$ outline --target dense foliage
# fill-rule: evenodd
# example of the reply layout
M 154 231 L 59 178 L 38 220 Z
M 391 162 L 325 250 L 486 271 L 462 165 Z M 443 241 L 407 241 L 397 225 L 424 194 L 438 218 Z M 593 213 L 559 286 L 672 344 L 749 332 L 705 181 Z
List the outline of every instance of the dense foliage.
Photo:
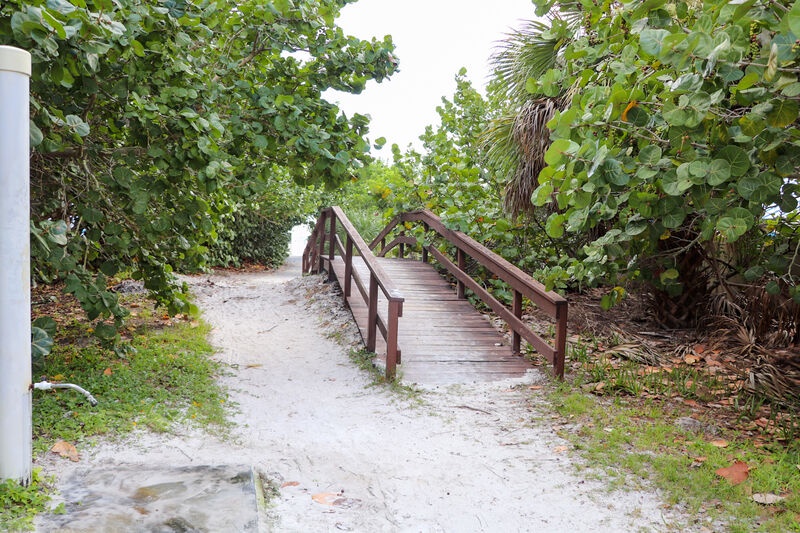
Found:
M 745 320 L 759 342 L 786 343 L 798 339 L 800 290 L 797 283 L 799 241 L 797 230 L 800 91 L 797 38 L 800 33 L 800 7 L 789 3 L 673 3 L 656 0 L 644 2 L 536 2 L 538 13 L 547 17 L 511 35 L 495 60 L 497 72 L 485 100 L 461 79 L 454 99 L 439 108 L 442 125 L 423 134 L 424 154 L 396 152 L 395 165 L 410 185 L 397 199 L 398 208 L 430 206 L 453 226 L 467 231 L 558 289 L 602 284 L 611 288 L 602 304 L 611 305 L 626 293 L 622 286 L 632 281 L 644 282 L 652 294 L 656 317 L 668 328 L 699 324 L 701 317 L 723 312 Z
M 758 281 L 771 294 L 800 298 L 797 282 L 797 164 L 800 154 L 798 126 L 799 69 L 800 4 L 785 2 L 668 2 L 656 0 L 623 4 L 585 2 L 560 6 L 544 1 L 536 2 L 539 15 L 554 13 L 544 38 L 561 44 L 555 64 L 540 79 L 528 79 L 528 92 L 545 99 L 568 96 L 568 102 L 549 123 L 552 139 L 533 199 L 536 205 L 555 205 L 546 227 L 550 237 L 595 231 L 600 235 L 577 256 L 563 261 L 564 270 L 551 276 L 576 279 L 641 278 L 652 284 L 661 301 L 675 301 L 672 309 L 662 308 L 665 325 L 680 326 L 695 322 L 707 299 L 721 294 L 737 305 L 736 289 Z
M 391 39 L 364 41 L 346 35 L 333 22 L 346 0 L 277 0 L 272 2 L 217 0 L 8 0 L 0 4 L 0 42 L 29 50 L 34 58 L 31 84 L 32 200 L 32 263 L 36 280 L 48 282 L 61 278 L 93 319 L 115 319 L 97 324 L 96 334 L 112 341 L 125 312 L 107 286 L 107 278 L 123 270 L 142 280 L 155 298 L 172 312 L 185 311 L 190 305 L 171 279 L 173 269 L 197 269 L 206 263 L 210 246 L 242 207 L 250 217 L 254 208 L 295 216 L 307 209 L 288 176 L 298 184 L 338 185 L 368 159 L 367 116 L 347 117 L 320 96 L 328 88 L 358 93 L 370 79 L 382 80 L 395 70 Z M 290 191 L 273 204 L 266 193 L 277 188 Z

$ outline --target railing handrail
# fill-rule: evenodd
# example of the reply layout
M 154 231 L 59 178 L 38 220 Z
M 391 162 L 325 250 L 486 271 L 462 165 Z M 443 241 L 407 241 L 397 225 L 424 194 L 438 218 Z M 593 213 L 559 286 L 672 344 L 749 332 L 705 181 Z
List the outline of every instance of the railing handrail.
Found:
M 339 206 L 332 206 L 326 210 L 332 212 L 335 216 L 342 226 L 348 237 L 352 239 L 354 246 L 370 271 L 375 277 L 379 286 L 386 297 L 391 301 L 404 301 L 402 294 L 377 260 L 372 250 Z M 346 250 L 341 250 L 344 255 Z
M 519 340 L 521 335 L 553 364 L 556 375 L 563 378 L 566 343 L 567 311 L 567 300 L 556 292 L 546 290 L 545 286 L 508 261 L 462 232 L 448 229 L 439 217 L 427 210 L 418 210 L 399 214 L 386 226 L 370 244 L 370 249 L 374 250 L 400 224 L 406 222 L 422 222 L 426 228 L 433 230 L 460 251 L 467 254 L 497 277 L 510 285 L 515 292 L 512 313 L 508 309 L 463 271 L 463 265 L 456 265 L 442 255 L 440 251 L 432 246 L 423 246 L 425 260 L 429 252 L 458 279 L 460 295 L 465 286 L 470 289 L 506 321 L 513 331 L 514 350 L 519 352 Z M 557 322 L 555 346 L 551 346 L 521 321 L 522 296 L 526 297 L 544 311 Z M 387 247 L 383 245 L 379 255 L 383 255 L 396 244 L 402 246 L 409 243 L 409 237 L 393 240 Z
M 394 378 L 400 357 L 400 351 L 398 345 L 398 320 L 402 315 L 403 295 L 379 263 L 370 248 L 339 206 L 332 206 L 322 210 L 303 253 L 303 273 L 320 272 L 327 260 L 329 276 L 333 278 L 333 264 L 337 248 L 341 254 L 345 264 L 344 279 L 340 281 L 345 301 L 351 296 L 351 279 L 355 281 L 368 309 L 366 348 L 375 352 L 377 332 L 382 334 L 387 346 L 386 361 L 386 378 Z M 355 248 L 369 271 L 369 284 L 366 288 L 357 271 L 353 267 L 353 248 Z M 378 289 L 383 293 L 388 303 L 388 316 L 384 322 L 378 311 Z M 346 244 L 344 246 L 336 233 L 337 221 L 346 234 Z M 326 240 L 328 244 L 328 253 L 326 258 L 324 251 Z M 326 225 L 330 219 L 330 231 L 326 233 Z
M 450 229 L 445 226 L 441 219 L 429 210 L 417 210 L 398 214 L 369 245 L 370 250 L 374 250 L 381 241 L 398 225 L 403 222 L 423 222 L 452 244 L 462 249 L 482 265 L 509 283 L 518 290 L 533 293 L 541 297 L 549 304 L 547 307 L 562 305 L 567 302 L 565 298 L 553 291 L 548 291 L 544 285 L 536 280 L 516 266 L 462 232 Z M 482 261 L 483 257 L 491 261 Z M 494 266 L 501 272 L 495 271 Z

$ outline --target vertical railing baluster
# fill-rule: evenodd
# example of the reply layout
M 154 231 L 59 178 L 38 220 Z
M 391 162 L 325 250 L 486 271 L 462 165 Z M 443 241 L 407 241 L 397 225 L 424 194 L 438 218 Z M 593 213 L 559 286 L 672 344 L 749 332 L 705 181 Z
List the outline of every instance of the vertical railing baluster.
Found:
M 466 257 L 464 251 L 458 247 L 457 252 L 457 262 L 459 270 L 464 271 L 466 264 Z M 465 287 L 463 282 L 457 280 L 457 296 L 460 300 L 465 298 Z
M 421 259 L 423 263 L 427 263 L 428 261 L 428 250 L 426 245 L 424 241 L 425 238 L 427 238 L 427 234 L 429 230 L 430 229 L 428 224 L 423 222 L 423 226 L 425 234 L 422 241 L 422 259 Z
M 330 221 L 330 230 L 328 248 L 328 255 L 329 265 L 328 280 L 332 282 L 335 278 L 335 275 L 333 265 L 336 250 L 335 246 L 336 240 L 336 215 L 332 211 Z
M 512 311 L 515 317 L 521 319 L 522 315 L 522 295 L 519 291 L 515 290 L 513 292 L 513 300 Z M 521 351 L 521 338 L 519 333 L 515 330 L 513 330 L 512 337 L 512 349 L 514 353 L 519 354 Z
M 399 362 L 399 353 L 397 344 L 398 336 L 399 317 L 402 316 L 402 302 L 390 300 L 388 306 L 388 327 L 386 343 L 387 343 L 386 364 L 386 371 L 385 375 L 388 380 L 394 379 L 396 375 L 396 367 Z
M 565 371 L 565 362 L 566 342 L 568 319 L 568 305 L 567 301 L 561 301 L 557 303 L 556 312 L 556 330 L 554 366 L 554 373 L 556 377 L 563 380 Z
M 367 350 L 375 353 L 377 336 L 377 321 L 378 299 L 378 282 L 374 275 L 370 272 L 369 292 L 368 311 L 367 334 Z
M 348 235 L 346 240 L 345 261 L 344 290 L 344 298 L 346 303 L 351 294 L 352 277 L 353 267 L 353 241 L 349 234 Z
M 314 237 L 319 239 L 317 262 L 317 268 L 316 273 L 322 272 L 324 264 L 325 230 L 324 230 L 327 219 L 327 211 L 322 211 L 320 216 L 319 233 L 318 237 Z

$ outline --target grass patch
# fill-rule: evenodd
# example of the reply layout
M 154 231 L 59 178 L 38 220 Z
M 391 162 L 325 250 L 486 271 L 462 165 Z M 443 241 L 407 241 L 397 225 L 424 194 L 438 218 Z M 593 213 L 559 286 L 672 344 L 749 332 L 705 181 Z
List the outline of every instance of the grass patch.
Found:
M 80 450 L 94 444 L 98 437 L 117 439 L 139 428 L 164 433 L 176 424 L 189 423 L 224 435 L 230 426 L 226 410 L 227 396 L 214 379 L 224 371 L 224 366 L 210 358 L 214 350 L 207 340 L 210 327 L 188 317 L 170 318 L 152 310 L 147 303 L 134 304 L 134 313 L 125 334 L 128 349 L 123 352 L 101 347 L 92 335 L 88 324 L 76 318 L 62 323 L 52 351 L 34 370 L 34 381 L 74 383 L 91 392 L 99 403 L 93 408 L 82 394 L 66 389 L 33 392 L 33 457 L 46 453 L 56 442 L 65 441 Z M 0 530 L 22 531 L 31 529 L 35 515 L 46 510 L 53 487 L 49 481 L 42 478 L 37 468 L 28 487 L 21 487 L 17 482 L 9 480 L 0 485 Z
M 84 397 L 70 390 L 35 391 L 33 408 L 34 453 L 43 453 L 58 439 L 78 444 L 98 435 L 120 436 L 138 428 L 162 432 L 176 422 L 189 421 L 205 427 L 213 426 L 217 430 L 224 429 L 227 423 L 225 409 L 226 395 L 216 383 L 215 378 L 222 370 L 221 365 L 210 358 L 213 350 L 206 338 L 210 328 L 202 323 L 177 321 L 159 329 L 145 328 L 135 334 L 131 343 L 132 351 L 124 358 L 96 345 L 80 348 L 74 343 L 57 346 L 46 360 L 42 376 L 48 380 L 75 383 L 91 392 L 100 403 L 92 408 Z
M 393 392 L 402 396 L 409 400 L 413 400 L 421 404 L 420 390 L 412 386 L 408 385 L 402 383 L 401 376 L 398 375 L 395 379 L 391 380 L 387 379 L 383 370 L 375 365 L 375 360 L 376 354 L 365 349 L 351 349 L 349 355 L 351 360 L 359 369 L 369 372 L 373 380 L 373 385 L 386 387 Z
M 52 491 L 50 480 L 44 479 L 41 474 L 41 469 L 35 468 L 32 473 L 31 482 L 27 487 L 21 485 L 14 480 L 5 480 L 0 483 L 0 530 L 7 531 L 27 531 L 33 529 L 33 520 L 36 514 L 45 511 L 50 500 L 50 495 Z M 63 504 L 58 508 L 53 512 L 63 512 Z
M 677 506 L 692 517 L 693 524 L 714 531 L 749 532 L 800 532 L 800 441 L 784 438 L 786 431 L 770 432 L 771 438 L 745 430 L 749 426 L 741 420 L 749 415 L 747 405 L 717 404 L 711 392 L 724 387 L 716 377 L 691 368 L 672 368 L 667 372 L 640 372 L 642 366 L 610 361 L 605 356 L 587 358 L 585 346 L 578 346 L 572 353 L 573 370 L 568 381 L 554 386 L 549 393 L 549 400 L 564 422 L 560 433 L 592 467 L 597 467 L 611 487 L 655 486 L 662 492 L 667 504 Z M 747 465 L 747 479 L 734 485 L 716 472 L 737 462 Z M 756 501 L 763 493 L 784 498 L 764 505 Z M 697 427 L 688 429 L 675 421 L 691 417 L 697 421 Z M 796 420 L 783 424 L 794 427 Z

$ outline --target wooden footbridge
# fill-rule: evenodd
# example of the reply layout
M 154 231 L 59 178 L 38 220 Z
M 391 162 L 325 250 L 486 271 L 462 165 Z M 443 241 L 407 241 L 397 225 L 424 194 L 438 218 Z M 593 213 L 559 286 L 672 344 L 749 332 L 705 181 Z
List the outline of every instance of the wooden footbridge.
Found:
M 563 378 L 567 319 L 567 301 L 465 234 L 447 229 L 440 219 L 427 210 L 399 214 L 369 245 L 364 241 L 339 207 L 322 210 L 303 255 L 303 273 L 326 272 L 331 280 L 337 281 L 359 327 L 367 349 L 375 353 L 385 365 L 386 378 L 394 379 L 399 364 L 404 381 L 420 383 L 459 383 L 523 376 L 533 365 L 521 355 L 521 345 L 524 340 L 552 364 L 555 377 Z M 521 318 L 526 305 L 535 305 L 553 321 L 555 335 L 549 341 L 536 333 Z M 512 306 L 506 307 L 469 274 L 478 269 L 505 282 L 512 293 Z M 510 342 L 468 301 L 469 294 L 480 301 L 506 323 L 511 333 Z M 440 272 L 450 276 L 448 281 Z

